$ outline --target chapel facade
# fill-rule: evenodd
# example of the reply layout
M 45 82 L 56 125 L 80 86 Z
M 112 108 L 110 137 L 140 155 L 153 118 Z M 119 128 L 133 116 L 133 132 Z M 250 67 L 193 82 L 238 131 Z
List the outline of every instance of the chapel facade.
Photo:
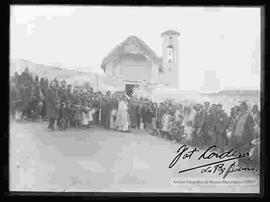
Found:
M 179 57 L 178 38 L 181 34 L 179 32 L 172 30 L 167 30 L 161 34 L 162 42 L 162 56 L 160 57 L 142 40 L 135 36 L 131 36 L 117 46 L 103 59 L 101 67 L 105 73 L 105 75 L 122 81 L 127 84 L 137 84 L 144 83 L 162 85 L 171 88 L 179 89 Z

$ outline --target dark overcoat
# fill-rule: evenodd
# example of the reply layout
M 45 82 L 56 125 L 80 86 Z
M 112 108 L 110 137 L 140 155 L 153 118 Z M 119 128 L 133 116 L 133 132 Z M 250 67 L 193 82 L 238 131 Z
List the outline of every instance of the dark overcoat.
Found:
M 66 102 L 67 98 L 67 90 L 64 88 L 59 88 L 59 92 L 58 90 L 59 94 L 59 98 L 61 102 Z
M 111 103 L 111 99 L 106 97 L 104 98 L 103 98 L 101 106 L 101 123 L 104 127 L 109 128 L 110 124 L 110 114 L 112 106 Z
M 203 125 L 202 127 L 203 133 L 205 136 L 209 135 L 209 131 L 212 129 L 214 124 L 213 125 L 213 120 L 211 114 L 205 110 L 202 111 L 203 121 Z
M 234 148 L 243 153 L 244 152 L 248 151 L 251 147 L 251 141 L 253 140 L 254 136 L 254 129 L 255 123 L 251 115 L 248 115 L 244 124 L 244 129 L 242 134 L 241 135 L 236 137 L 234 133 L 235 133 L 235 130 L 238 123 L 239 117 L 236 119 L 234 124 L 233 127 L 231 140 L 231 144 Z
M 57 90 L 50 87 L 50 88 L 47 89 L 46 96 L 47 105 L 46 114 L 48 118 L 53 118 L 58 119 L 60 117 L 58 103 L 59 105 L 58 100 L 58 95 Z
M 131 103 L 129 103 L 128 106 L 128 110 L 130 118 L 131 126 L 133 126 L 133 127 L 138 125 L 137 120 L 136 108 L 135 104 Z
M 224 146 L 228 145 L 228 139 L 225 132 L 229 125 L 229 118 L 225 112 L 220 112 L 218 113 L 217 113 L 215 125 L 216 132 L 217 138 L 217 144 L 218 148 L 224 148 Z
M 22 111 L 26 110 L 26 108 L 28 105 L 29 101 L 29 97 L 27 91 L 27 89 L 23 86 L 18 87 L 20 88 L 16 88 L 16 95 L 15 110 Z

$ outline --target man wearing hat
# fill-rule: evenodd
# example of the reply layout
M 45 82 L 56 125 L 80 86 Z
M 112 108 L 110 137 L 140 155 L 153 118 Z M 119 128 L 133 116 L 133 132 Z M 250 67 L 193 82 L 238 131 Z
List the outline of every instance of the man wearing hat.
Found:
M 222 106 L 221 104 L 217 104 L 216 118 L 215 125 L 215 129 L 217 141 L 217 147 L 218 151 L 223 152 L 225 148 L 226 145 L 227 147 L 228 140 L 226 135 L 226 131 L 229 125 L 229 118 L 222 108 Z
M 46 103 L 47 101 L 47 109 L 46 113 L 49 119 L 49 123 L 48 127 L 49 131 L 53 131 L 54 130 L 54 126 L 55 120 L 59 119 L 59 105 L 58 100 L 59 102 L 58 92 L 56 88 L 56 82 L 52 80 L 51 85 L 47 90 L 47 94 L 46 92 L 47 97 L 45 98 L 47 98 Z
M 202 110 L 202 117 L 203 121 L 202 130 L 204 140 L 204 144 L 211 147 L 212 139 L 210 131 L 212 130 L 213 126 L 213 120 L 210 111 L 210 103 L 208 102 L 204 102 L 204 108 Z
M 194 135 L 193 144 L 194 142 L 195 146 L 200 146 L 198 147 L 203 148 L 204 144 L 204 140 L 202 134 L 203 119 L 202 115 L 203 115 L 201 112 L 201 105 L 199 104 L 197 104 L 193 107 L 196 112 L 194 119 L 194 126 L 193 124 L 194 131 Z
M 109 129 L 110 125 L 110 121 L 111 105 L 111 92 L 109 91 L 107 91 L 105 96 L 102 98 L 101 107 L 101 125 L 107 129 Z
M 66 124 L 62 124 L 63 120 L 65 120 L 64 116 L 63 118 L 63 113 L 66 113 L 62 111 L 65 111 L 64 108 L 65 107 L 67 103 L 66 104 L 67 98 L 67 94 L 66 81 L 64 80 L 63 79 L 60 83 L 60 85 L 58 89 L 58 94 L 60 102 L 59 117 L 57 120 L 57 124 L 59 129 L 64 129 L 64 125 Z
M 240 113 L 238 117 L 237 117 L 233 127 L 231 140 L 231 144 L 234 149 L 242 153 L 242 154 L 248 152 L 251 148 L 252 144 L 251 143 L 254 137 L 254 125 L 255 125 L 254 121 L 252 117 L 248 111 L 248 107 L 246 102 L 241 102 L 240 107 Z M 239 163 L 240 165 L 246 162 L 246 159 L 241 158 L 243 159 L 239 159 Z

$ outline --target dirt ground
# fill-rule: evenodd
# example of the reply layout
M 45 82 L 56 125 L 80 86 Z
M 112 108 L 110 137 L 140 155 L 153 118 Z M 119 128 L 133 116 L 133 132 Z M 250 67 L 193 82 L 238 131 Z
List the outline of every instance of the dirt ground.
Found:
M 176 155 L 178 148 L 182 145 L 154 136 L 150 135 L 143 131 L 134 131 L 130 133 L 124 133 L 96 128 L 84 129 L 70 129 L 66 131 L 56 131 L 50 134 L 47 130 L 47 122 L 40 122 L 34 123 L 30 122 L 20 123 L 10 122 L 10 191 L 39 191 L 62 192 L 76 191 L 85 192 L 217 192 L 226 193 L 230 192 L 247 193 L 259 193 L 259 175 L 255 174 L 250 171 L 242 171 L 231 173 L 225 178 L 228 181 L 222 181 L 222 175 L 215 173 L 201 173 L 203 168 L 181 173 L 177 171 L 207 163 L 214 162 L 209 160 L 202 160 L 198 161 L 195 155 L 190 158 L 180 160 L 173 168 L 169 169 L 169 165 Z M 244 181 L 247 179 L 255 180 L 251 183 Z M 230 184 L 225 184 L 230 180 L 237 180 L 238 182 L 229 182 Z M 232 162 L 225 162 L 225 166 L 229 166 Z M 236 184 L 240 181 L 243 184 Z M 209 184 L 205 184 L 207 180 Z M 202 182 L 195 182 L 198 180 Z

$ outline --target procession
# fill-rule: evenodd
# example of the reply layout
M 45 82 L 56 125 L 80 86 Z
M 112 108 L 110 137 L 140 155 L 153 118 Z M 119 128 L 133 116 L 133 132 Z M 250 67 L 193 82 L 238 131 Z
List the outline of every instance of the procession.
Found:
M 16 74 L 12 77 L 10 93 L 10 114 L 12 119 L 21 124 L 26 121 L 35 122 L 44 121 L 48 121 L 48 129 L 49 135 L 53 135 L 53 131 L 58 130 L 69 130 L 71 127 L 79 130 L 84 130 L 91 127 L 100 127 L 108 130 L 125 132 L 129 132 L 135 129 L 145 130 L 150 135 L 157 136 L 166 140 L 197 147 L 202 149 L 206 149 L 210 146 L 215 145 L 218 152 L 223 152 L 228 148 L 233 148 L 242 153 L 250 151 L 250 158 L 240 161 L 241 165 L 252 165 L 259 168 L 260 122 L 260 112 L 257 104 L 248 107 L 246 102 L 241 102 L 237 105 L 231 107 L 230 115 L 224 111 L 222 104 L 205 102 L 192 105 L 184 105 L 169 99 L 159 103 L 153 102 L 145 98 L 136 99 L 128 96 L 124 91 L 116 92 L 112 93 L 108 90 L 105 95 L 100 92 L 94 92 L 92 87 L 88 85 L 84 86 L 72 86 L 63 81 L 54 80 L 50 81 L 46 78 L 39 79 L 38 76 L 34 77 L 27 69 L 20 75 Z

